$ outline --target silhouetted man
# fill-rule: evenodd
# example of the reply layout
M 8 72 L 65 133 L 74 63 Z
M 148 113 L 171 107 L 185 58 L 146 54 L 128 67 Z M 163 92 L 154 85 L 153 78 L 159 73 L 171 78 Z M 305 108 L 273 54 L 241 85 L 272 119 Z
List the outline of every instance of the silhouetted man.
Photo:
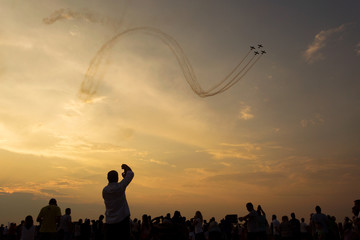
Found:
M 279 240 L 280 238 L 280 230 L 279 232 L 280 223 L 277 219 L 277 216 L 276 215 L 272 215 L 272 217 L 271 228 L 273 237 L 275 240 Z
M 40 239 L 45 240 L 55 240 L 57 237 L 57 223 L 59 223 L 61 215 L 61 211 L 59 207 L 58 208 L 56 199 L 52 198 L 49 202 L 49 205 L 42 208 L 37 218 L 37 220 L 40 224 L 40 229 L 39 231 L 40 235 Z
M 239 218 L 240 221 L 247 221 L 247 239 L 250 240 L 256 240 L 257 238 L 258 226 L 257 222 L 257 218 L 258 214 L 257 213 L 254 209 L 253 204 L 250 202 L 246 204 L 246 207 L 249 213 L 246 216 L 242 217 Z
M 319 229 L 315 229 L 316 231 L 314 232 L 318 233 L 319 231 L 320 227 L 323 234 L 327 235 L 328 233 L 328 219 L 326 215 L 321 212 L 321 210 L 320 206 L 316 206 L 315 209 L 316 213 L 312 215 L 312 221 L 315 225 L 318 224 L 319 228 Z
M 292 235 L 294 239 L 299 239 L 300 237 L 300 221 L 297 219 L 296 218 L 295 213 L 291 213 L 291 218 L 290 222 L 292 230 Z
M 124 171 L 122 174 L 123 179 L 119 182 L 118 172 L 114 170 L 108 172 L 107 178 L 109 183 L 104 188 L 102 193 L 106 209 L 105 215 L 106 217 L 105 234 L 106 240 L 115 239 L 128 240 L 130 237 L 130 212 L 128 204 L 126 198 L 125 191 L 127 187 L 132 180 L 134 175 L 130 167 L 123 163 L 121 167 Z
M 72 239 L 72 235 L 73 225 L 71 215 L 71 210 L 70 208 L 66 208 L 65 213 L 60 219 L 60 224 L 58 232 L 58 235 L 61 235 L 61 239 L 66 240 L 70 240 Z

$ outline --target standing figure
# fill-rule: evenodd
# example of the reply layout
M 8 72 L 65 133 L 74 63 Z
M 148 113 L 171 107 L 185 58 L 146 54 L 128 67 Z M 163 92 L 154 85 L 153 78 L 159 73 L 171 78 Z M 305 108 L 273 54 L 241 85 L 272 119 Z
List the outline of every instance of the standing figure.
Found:
M 194 223 L 193 221 L 194 226 L 195 240 L 205 240 L 205 238 L 203 230 L 203 219 L 202 215 L 200 211 L 196 211 L 194 218 Z
M 61 215 L 61 211 L 59 207 L 58 208 L 56 199 L 53 198 L 49 200 L 49 205 L 42 208 L 37 218 L 37 220 L 40 224 L 40 228 L 39 232 L 41 240 L 55 240 L 57 237 L 57 224 L 59 223 Z
M 250 202 L 246 204 L 246 207 L 249 213 L 243 217 L 240 217 L 239 220 L 242 221 L 247 221 L 247 239 L 250 240 L 255 240 L 257 239 L 258 231 L 258 227 L 257 218 L 258 214 L 257 213 L 254 209 L 253 204 Z
M 28 215 L 25 219 L 24 225 L 22 227 L 21 232 L 21 236 L 20 240 L 34 240 L 35 238 L 35 226 L 33 224 L 33 219 L 31 215 Z
M 133 179 L 134 175 L 130 167 L 123 163 L 121 167 L 124 171 L 122 174 L 123 179 L 119 182 L 118 172 L 114 170 L 108 172 L 107 177 L 108 181 L 108 185 L 103 188 L 102 194 L 104 201 L 106 209 L 105 215 L 106 219 L 105 232 L 105 236 L 107 240 L 113 239 L 117 239 L 128 240 L 130 237 L 130 212 L 128 204 L 126 198 L 125 191 L 127 187 Z
M 73 227 L 72 223 L 71 214 L 71 210 L 70 208 L 66 208 L 65 213 L 61 218 L 60 220 L 60 224 L 58 232 L 58 234 L 61 234 L 61 239 L 67 240 L 71 240 L 72 238 Z

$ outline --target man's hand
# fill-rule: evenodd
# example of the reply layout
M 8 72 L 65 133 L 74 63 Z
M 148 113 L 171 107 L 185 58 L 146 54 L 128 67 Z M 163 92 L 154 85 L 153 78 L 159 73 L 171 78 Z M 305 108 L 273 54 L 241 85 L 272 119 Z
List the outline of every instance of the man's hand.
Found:
M 123 178 L 127 177 L 126 176 L 127 171 L 131 171 L 131 169 L 128 165 L 124 164 L 123 165 L 122 163 L 121 168 L 125 170 L 124 171 L 122 174 Z

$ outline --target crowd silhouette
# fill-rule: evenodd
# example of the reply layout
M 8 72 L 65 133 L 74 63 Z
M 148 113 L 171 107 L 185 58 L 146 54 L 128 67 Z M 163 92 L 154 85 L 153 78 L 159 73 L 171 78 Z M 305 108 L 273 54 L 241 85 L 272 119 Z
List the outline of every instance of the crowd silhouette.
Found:
M 315 206 L 315 213 L 310 214 L 307 224 L 304 219 L 298 220 L 294 212 L 290 213 L 291 219 L 286 215 L 281 217 L 281 222 L 277 221 L 277 216 L 273 213 L 271 222 L 268 222 L 264 209 L 258 204 L 256 211 L 251 201 L 245 205 L 248 212 L 245 216 L 239 217 L 235 214 L 227 215 L 218 222 L 213 216 L 209 221 L 204 219 L 200 210 L 195 211 L 194 217 L 189 219 L 181 215 L 180 211 L 176 210 L 171 217 L 170 212 L 164 216 L 152 217 L 144 213 L 141 219 L 131 219 L 125 192 L 134 177 L 134 173 L 128 165 L 122 163 L 121 167 L 124 171 L 121 175 L 123 179 L 119 182 L 119 173 L 113 169 L 107 173 L 108 184 L 103 189 L 102 194 L 106 210 L 105 215 L 100 215 L 97 220 L 83 219 L 73 222 L 70 208 L 66 208 L 65 214 L 61 216 L 61 210 L 54 198 L 50 199 L 49 204 L 41 209 L 36 219 L 39 224 L 35 226 L 33 217 L 29 215 L 18 225 L 12 223 L 8 226 L 0 225 L 0 240 L 112 240 L 234 240 L 360 240 L 360 200 L 355 200 L 352 210 L 353 215 L 351 219 L 347 217 L 343 222 L 337 222 L 334 216 L 323 214 L 320 206 Z
M 356 200 L 352 209 L 353 217 L 347 217 L 342 221 L 338 222 L 334 216 L 324 214 L 319 206 L 314 207 L 315 212 L 310 214 L 307 220 L 303 218 L 297 219 L 295 213 L 290 213 L 290 216 L 282 216 L 280 222 L 275 214 L 272 214 L 270 222 L 263 209 L 259 205 L 256 210 L 251 203 L 247 203 L 246 207 L 249 213 L 241 218 L 234 214 L 226 216 L 218 221 L 213 217 L 208 220 L 204 220 L 200 211 L 195 211 L 194 217 L 189 219 L 181 215 L 180 211 L 175 211 L 172 215 L 168 213 L 162 216 L 154 217 L 144 214 L 141 219 L 129 219 L 131 240 L 244 240 L 248 239 L 263 240 L 347 240 L 356 240 L 360 239 L 360 220 L 359 216 L 360 206 L 360 200 Z M 98 219 L 91 220 L 86 218 L 75 221 L 71 221 L 71 209 L 67 208 L 64 215 L 59 218 L 56 223 L 56 231 L 54 236 L 44 238 L 40 233 L 41 224 L 35 226 L 33 216 L 26 216 L 20 224 L 12 223 L 7 226 L 1 223 L 0 230 L 0 240 L 22 240 L 55 239 L 60 240 L 64 239 L 85 240 L 103 240 L 106 236 L 106 229 L 104 219 L 104 215 L 100 215 Z M 54 199 L 50 199 L 49 205 L 54 204 Z

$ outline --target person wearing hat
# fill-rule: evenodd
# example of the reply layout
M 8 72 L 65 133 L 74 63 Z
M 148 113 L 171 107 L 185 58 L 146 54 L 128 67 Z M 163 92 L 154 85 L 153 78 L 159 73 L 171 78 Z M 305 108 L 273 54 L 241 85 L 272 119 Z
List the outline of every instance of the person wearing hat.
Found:
M 57 236 L 57 222 L 58 224 L 61 216 L 61 211 L 59 207 L 58 208 L 56 199 L 52 198 L 49 202 L 49 205 L 46 206 L 42 208 L 38 215 L 37 220 L 40 224 L 40 229 L 39 231 L 41 240 L 56 240 Z

